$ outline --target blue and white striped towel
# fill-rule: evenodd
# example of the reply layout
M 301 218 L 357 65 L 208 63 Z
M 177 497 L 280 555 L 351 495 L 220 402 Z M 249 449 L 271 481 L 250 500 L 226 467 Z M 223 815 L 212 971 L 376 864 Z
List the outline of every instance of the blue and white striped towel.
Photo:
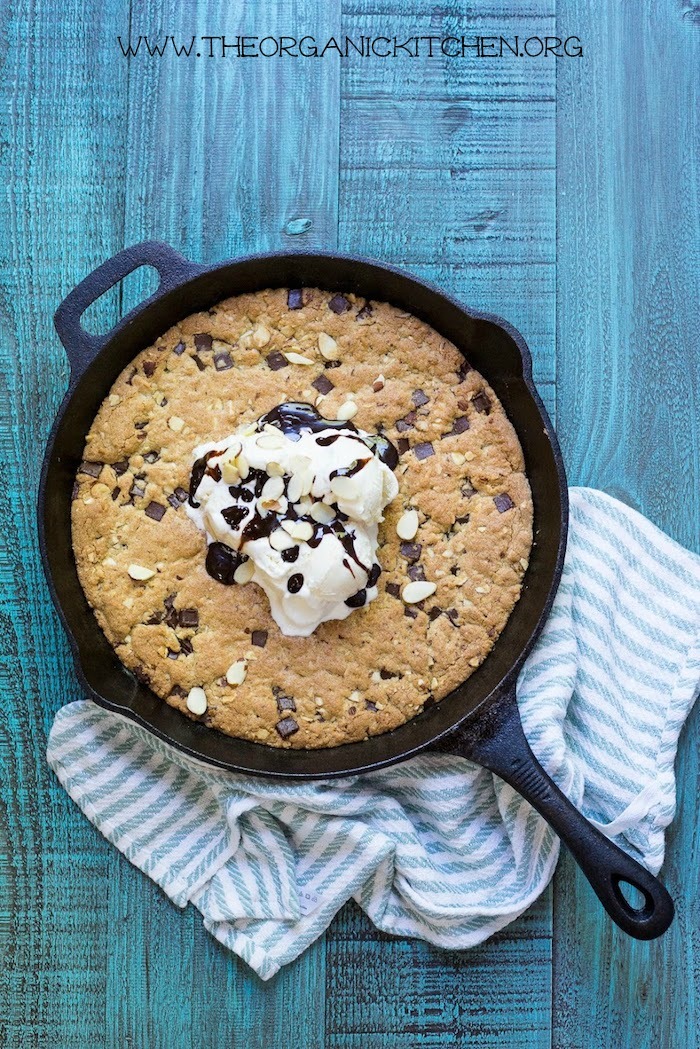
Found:
M 498 778 L 461 758 L 429 754 L 387 770 L 338 781 L 285 785 L 218 772 L 184 756 L 127 720 L 86 701 L 71 703 L 58 712 L 48 743 L 48 760 L 63 786 L 97 828 L 181 907 L 191 902 L 201 910 L 206 928 L 267 980 L 321 934 L 347 898 L 354 897 L 381 930 L 451 948 L 477 945 L 526 909 L 549 883 L 558 857 L 558 839 L 525 802 Z M 592 822 L 656 873 L 664 860 L 664 832 L 675 812 L 674 760 L 679 731 L 693 703 L 700 677 L 700 559 L 676 544 L 640 515 L 598 491 L 572 489 L 570 539 L 562 583 L 546 629 L 521 674 L 518 695 L 526 734 L 543 765 Z

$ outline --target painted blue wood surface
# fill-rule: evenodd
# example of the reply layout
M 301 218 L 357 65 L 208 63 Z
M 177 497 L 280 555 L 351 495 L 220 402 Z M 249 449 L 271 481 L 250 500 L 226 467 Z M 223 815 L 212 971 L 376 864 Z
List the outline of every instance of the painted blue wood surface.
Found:
M 17 0 L 0 13 L 1 234 L 0 622 L 3 717 L 0 721 L 0 1046 L 84 1049 L 233 1046 L 248 1049 L 437 1049 L 467 1046 L 686 1049 L 696 1044 L 698 972 L 697 717 L 686 730 L 679 767 L 679 818 L 670 835 L 668 875 L 680 912 L 672 933 L 655 945 L 636 944 L 614 931 L 572 863 L 565 860 L 551 889 L 526 915 L 478 950 L 448 953 L 378 934 L 354 905 L 337 917 L 326 937 L 266 986 L 204 933 L 197 911 L 178 911 L 87 824 L 49 776 L 42 753 L 54 710 L 79 694 L 72 666 L 38 566 L 33 516 L 37 464 L 69 373 L 50 321 L 55 306 L 78 278 L 128 242 L 160 236 L 195 259 L 215 260 L 246 251 L 313 245 L 365 252 L 434 279 L 466 302 L 504 314 L 524 332 L 533 350 L 536 379 L 558 423 L 572 481 L 599 485 L 639 507 L 683 542 L 694 546 L 700 531 L 698 398 L 700 387 L 699 323 L 698 12 L 691 2 L 660 0 L 651 7 L 580 0 L 489 5 L 478 15 L 458 1 L 328 0 L 311 11 L 297 0 L 233 6 L 220 0 L 120 2 L 86 6 L 75 0 Z M 242 62 L 122 59 L 115 38 L 142 33 L 291 33 L 301 27 L 316 34 L 579 33 L 586 58 L 558 63 L 349 60 Z M 149 287 L 143 272 L 97 305 L 90 323 L 106 328 Z

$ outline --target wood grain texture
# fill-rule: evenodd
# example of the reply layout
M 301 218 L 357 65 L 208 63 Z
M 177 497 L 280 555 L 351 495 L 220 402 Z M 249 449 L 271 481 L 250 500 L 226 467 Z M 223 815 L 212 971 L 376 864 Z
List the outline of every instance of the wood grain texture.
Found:
M 696 345 L 700 318 L 700 240 L 698 233 L 700 181 L 700 101 L 697 75 L 700 41 L 697 5 L 661 0 L 653 5 L 597 4 L 589 0 L 558 0 L 558 27 L 577 32 L 586 40 L 586 59 L 559 66 L 557 84 L 558 286 L 557 309 L 557 394 L 559 430 L 571 481 L 600 487 L 640 510 L 684 544 L 699 550 L 700 356 Z M 646 945 L 624 938 L 604 916 L 588 886 L 569 860 L 559 866 L 555 894 L 554 1046 L 558 1049 L 645 1049 L 652 1046 L 679 1049 L 697 1045 L 700 976 L 697 805 L 699 778 L 697 710 L 684 731 L 677 767 L 680 809 L 669 836 L 664 877 L 677 904 L 677 920 L 663 939 Z

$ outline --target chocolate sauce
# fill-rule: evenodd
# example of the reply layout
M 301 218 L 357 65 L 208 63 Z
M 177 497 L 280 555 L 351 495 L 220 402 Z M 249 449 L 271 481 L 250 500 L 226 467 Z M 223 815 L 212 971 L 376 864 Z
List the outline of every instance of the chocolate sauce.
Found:
M 356 608 L 363 607 L 366 603 L 367 594 L 366 593 L 366 589 L 361 589 L 346 599 L 344 603 L 351 608 Z
M 338 468 L 329 474 L 329 480 L 342 476 L 345 477 L 351 477 L 357 474 L 365 465 L 371 461 L 371 457 L 355 460 L 350 466 Z
M 219 542 L 214 542 L 208 546 L 205 566 L 208 574 L 217 581 L 225 585 L 232 585 L 234 581 L 234 574 L 236 570 L 247 558 L 241 555 L 224 544 Z
M 349 430 L 356 433 L 357 429 L 350 421 L 330 420 L 323 418 L 313 405 L 302 402 L 284 402 L 261 417 L 258 423 L 259 430 L 263 429 L 266 424 L 275 426 L 279 429 L 289 438 L 293 440 L 298 440 L 304 431 L 316 433 L 329 429 Z
M 295 594 L 301 590 L 304 584 L 304 578 L 302 573 L 295 573 L 288 579 L 287 588 L 290 593 Z
M 294 563 L 298 559 L 300 548 L 297 544 L 282 551 L 281 552 L 281 559 L 287 563 Z
M 245 517 L 247 516 L 248 512 L 247 508 L 235 505 L 230 507 L 226 508 L 221 511 L 221 515 L 229 526 L 234 530 L 238 528 Z
M 198 508 L 201 504 L 194 501 L 194 497 L 199 486 L 207 470 L 207 466 L 209 459 L 221 455 L 223 452 L 223 450 L 213 450 L 207 453 L 195 462 L 193 466 L 191 475 L 188 500 L 190 505 L 194 508 Z

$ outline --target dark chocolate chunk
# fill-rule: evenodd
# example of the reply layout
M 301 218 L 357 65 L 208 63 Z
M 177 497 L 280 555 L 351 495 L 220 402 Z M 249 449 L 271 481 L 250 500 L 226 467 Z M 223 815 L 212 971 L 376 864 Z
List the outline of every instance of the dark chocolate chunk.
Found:
M 159 454 L 156 450 L 152 450 L 144 454 L 143 458 L 147 463 L 152 464 L 159 459 Z
M 386 669 L 382 668 L 380 671 L 380 677 L 382 680 L 386 680 L 390 679 L 394 676 L 391 672 Z
M 181 356 L 184 352 L 186 347 L 184 342 L 180 341 L 174 348 L 173 351 L 176 355 Z
M 365 708 L 373 712 L 377 712 L 378 708 L 375 702 L 365 699 Z
M 469 522 L 470 518 L 470 514 L 465 514 L 467 515 L 460 516 L 455 519 L 455 524 L 465 524 Z
M 276 730 L 282 739 L 286 739 L 297 732 L 299 729 L 298 723 L 291 717 L 286 717 L 277 723 Z
M 125 460 L 112 464 L 112 468 L 117 476 L 121 476 L 127 471 L 128 467 L 128 461 Z
M 426 578 L 423 566 L 419 564 L 413 564 L 408 569 L 407 574 L 412 581 L 425 581 Z
M 415 424 L 417 416 L 415 411 L 411 411 L 406 416 L 396 421 L 396 428 L 398 432 L 404 432 L 413 428 Z
M 345 296 L 341 294 L 337 294 L 331 298 L 328 303 L 329 308 L 335 313 L 339 315 L 351 309 L 351 304 Z
M 406 605 L 404 608 L 404 616 L 415 619 L 419 615 L 415 607 Z
M 396 583 L 388 582 L 385 588 L 387 592 L 392 596 L 396 598 L 400 598 L 400 586 Z
M 73 485 L 71 497 L 74 501 L 78 496 L 80 491 L 80 487 L 79 482 L 75 481 Z
M 116 501 L 119 496 L 121 490 L 120 490 L 119 486 L 115 486 L 112 490 L 111 495 L 112 501 Z
M 274 695 L 278 710 L 280 713 L 286 710 L 296 711 L 296 705 L 294 699 L 283 692 L 279 686 L 273 686 L 272 690 Z
M 212 350 L 212 335 L 205 333 L 194 334 L 194 343 L 195 347 L 198 352 L 206 352 Z
M 399 454 L 404 454 L 408 451 L 410 447 L 410 443 L 408 439 L 404 438 L 399 438 L 397 442 L 397 447 Z
M 168 647 L 167 650 L 167 658 L 176 660 L 179 656 L 180 652 L 179 650 L 173 650 Z
M 185 628 L 197 628 L 199 625 L 199 614 L 197 609 L 191 608 L 187 608 L 179 610 L 179 626 Z
M 271 370 L 276 371 L 288 366 L 289 363 L 286 357 L 279 351 L 273 351 L 267 356 L 266 360 L 268 365 Z
M 167 501 L 174 509 L 178 509 L 180 507 L 181 503 L 176 494 L 172 493 L 167 496 Z
M 367 299 L 361 309 L 357 312 L 355 320 L 358 321 L 362 321 L 372 316 L 373 312 L 373 308 L 370 301 Z
M 458 618 L 459 618 L 457 610 L 455 608 L 451 608 L 444 611 L 448 618 L 454 625 L 458 625 Z
M 428 403 L 429 402 L 429 398 L 423 390 L 418 389 L 413 392 L 412 397 L 413 402 L 416 408 L 418 408 Z
M 443 436 L 458 435 L 468 430 L 470 425 L 467 416 L 461 416 L 456 418 L 453 424 L 452 430 Z
M 148 425 L 148 420 L 143 420 L 135 423 L 135 428 L 142 431 L 145 430 Z
M 200 372 L 202 372 L 205 370 L 206 366 L 205 362 L 197 355 L 199 354 L 194 354 L 192 359 L 193 359 L 196 365 Z
M 166 512 L 167 508 L 158 502 L 152 501 L 146 506 L 144 512 L 148 517 L 156 521 L 160 521 Z
M 489 396 L 483 391 L 481 391 L 472 398 L 472 404 L 475 410 L 482 414 L 490 415 L 491 407 L 491 402 Z
M 140 498 L 145 496 L 146 489 L 145 485 L 138 483 L 134 482 L 130 490 L 130 496 L 132 500 L 136 498 Z
M 345 600 L 346 605 L 351 608 L 355 608 L 364 607 L 367 598 L 366 589 L 363 588 L 358 591 Z
M 188 492 L 182 487 L 178 486 L 175 490 L 174 494 L 175 494 L 181 503 L 186 501 L 188 496 Z
M 138 368 L 134 367 L 131 372 L 129 377 L 126 381 L 128 385 L 132 385 L 133 383 L 133 379 L 136 375 L 137 373 L 137 369 Z
M 375 562 L 372 567 L 368 576 L 367 583 L 367 587 L 373 587 L 376 585 L 382 570 L 381 565 Z
M 461 490 L 461 494 L 466 498 L 470 498 L 476 494 L 476 490 L 473 488 L 469 482 L 468 482 L 462 486 Z
M 194 650 L 192 644 L 190 640 L 186 638 L 179 639 L 181 653 L 187 656 L 192 654 Z
M 267 642 L 268 636 L 268 631 L 256 629 L 252 631 L 251 638 L 251 642 L 254 646 L 264 648 Z
M 320 393 L 325 395 L 331 392 L 335 387 L 331 380 L 322 373 L 310 384 Z
M 151 683 L 151 679 L 147 672 L 141 667 L 136 667 L 132 671 L 137 680 L 143 684 L 150 687 Z
M 214 366 L 217 371 L 222 371 L 227 370 L 233 367 L 234 363 L 229 353 L 227 352 L 222 352 L 214 355 Z
M 295 573 L 288 579 L 287 588 L 290 593 L 295 594 L 301 590 L 304 584 L 304 577 L 302 573 Z
M 171 695 L 177 696 L 181 698 L 185 698 L 187 696 L 187 692 L 179 685 L 175 685 L 171 690 Z
M 98 462 L 83 461 L 80 466 L 78 471 L 94 478 L 99 477 L 104 463 Z
M 458 372 L 458 376 L 460 383 L 464 381 L 466 377 L 472 369 L 470 364 L 465 360 L 460 364 Z
M 442 613 L 442 609 L 437 606 L 433 606 L 429 611 L 428 615 L 431 622 L 432 622 L 439 618 Z
M 163 621 L 164 617 L 164 613 L 156 609 L 145 621 L 145 625 L 155 625 L 159 624 Z
M 422 544 L 413 542 L 402 542 L 400 545 L 400 552 L 403 557 L 412 562 L 418 561 L 421 555 L 422 549 Z
M 499 513 L 503 513 L 513 508 L 515 504 L 512 500 L 509 495 L 505 493 L 502 493 L 494 497 L 494 503 Z
M 287 300 L 288 309 L 293 310 L 297 310 L 302 308 L 304 304 L 303 301 L 303 296 L 302 289 L 288 289 Z
M 339 360 L 331 360 L 325 362 L 324 367 L 326 370 L 335 368 L 340 367 L 342 362 Z
M 434 449 L 431 442 L 423 442 L 414 446 L 414 453 L 418 460 L 423 460 L 433 455 L 434 455 Z
M 147 377 L 152 377 L 156 369 L 156 362 L 146 360 L 143 365 L 143 369 L 144 373 Z

